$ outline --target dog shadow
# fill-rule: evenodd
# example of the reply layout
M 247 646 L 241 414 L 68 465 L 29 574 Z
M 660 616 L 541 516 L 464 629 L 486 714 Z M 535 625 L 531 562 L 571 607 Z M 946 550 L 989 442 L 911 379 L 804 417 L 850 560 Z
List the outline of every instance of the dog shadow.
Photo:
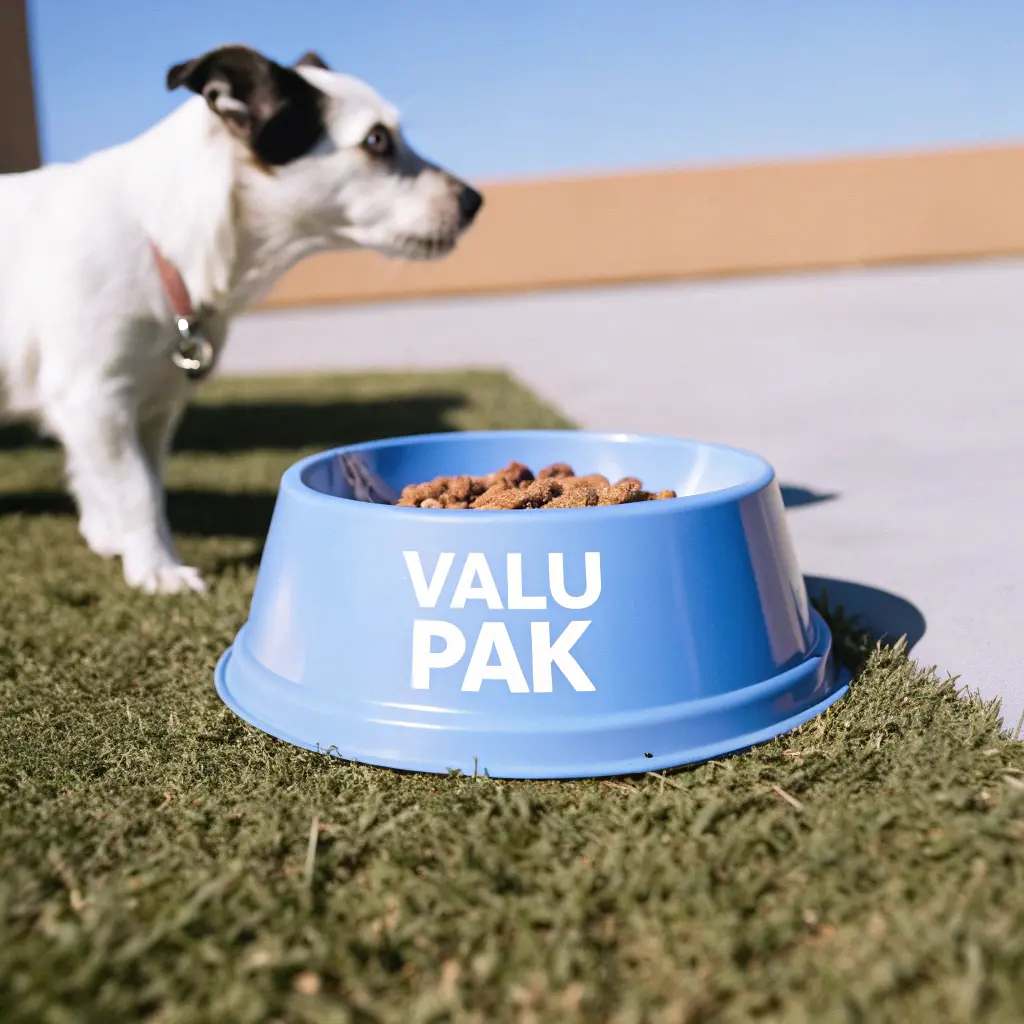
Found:
M 240 454 L 259 451 L 275 452 L 319 450 L 386 437 L 453 431 L 452 415 L 465 406 L 465 396 L 457 393 L 437 393 L 382 400 L 200 402 L 189 407 L 174 440 L 174 454 Z M 266 536 L 276 497 L 275 489 L 238 491 L 172 487 L 167 490 L 168 515 L 175 533 L 189 537 L 231 536 L 259 540 Z M 47 490 L 0 493 L 0 515 L 76 515 L 73 503 L 62 487 Z M 55 448 L 55 443 L 23 424 L 0 425 L 0 451 Z M 784 484 L 781 489 L 786 508 L 798 508 L 835 499 L 835 495 Z
M 453 431 L 452 414 L 466 406 L 466 397 L 455 393 L 414 394 L 406 398 L 368 401 L 292 402 L 259 401 L 255 402 L 206 403 L 190 406 L 176 435 L 174 453 L 238 453 L 257 450 L 319 450 L 384 438 L 415 434 Z
M 197 403 L 189 407 L 177 431 L 174 442 L 174 453 L 241 453 L 245 451 L 319 449 L 417 433 L 449 432 L 456 429 L 451 420 L 452 414 L 465 407 L 467 398 L 463 394 L 438 392 L 384 400 L 351 400 L 318 402 L 276 401 Z M 55 442 L 42 436 L 28 424 L 0 424 L 0 450 L 55 448 Z
M 463 395 L 439 393 L 384 400 L 305 402 L 205 402 L 190 406 L 175 439 L 174 453 L 225 454 L 318 450 L 391 436 L 454 431 L 452 415 L 466 404 Z M 276 501 L 276 479 L 273 488 L 239 491 L 176 487 L 167 491 L 168 514 L 174 532 L 187 538 L 232 537 L 264 541 Z M 805 578 L 811 598 L 826 598 L 829 606 L 857 619 L 874 639 L 895 640 L 905 635 L 911 649 L 925 635 L 925 617 L 914 604 L 892 593 L 850 581 L 817 577 Z M 62 487 L 47 490 L 0 493 L 0 516 L 19 514 L 75 516 L 74 504 Z M 53 448 L 54 444 L 23 425 L 0 426 L 0 450 Z M 835 500 L 839 495 L 784 483 L 781 488 L 785 508 L 793 510 Z M 258 553 L 247 559 L 258 563 Z
M 387 437 L 454 431 L 453 414 L 465 407 L 466 397 L 456 393 L 438 393 L 383 400 L 353 400 L 314 402 L 246 402 L 202 403 L 190 406 L 175 437 L 174 454 L 232 454 L 291 451 L 297 454 Z M 276 496 L 276 476 L 271 489 L 237 491 L 169 486 L 167 493 L 168 516 L 175 533 L 188 537 L 234 537 L 262 540 L 268 530 Z M 74 503 L 62 487 L 43 490 L 0 492 L 0 515 L 76 515 Z M 0 426 L 0 451 L 53 448 L 55 444 L 22 424 Z
M 323 449 L 382 438 L 415 434 L 453 431 L 449 416 L 465 403 L 459 395 L 440 395 L 397 401 L 312 405 L 289 403 L 198 405 L 190 408 L 175 440 L 175 453 L 241 452 L 245 450 L 282 450 Z M 266 536 L 277 492 L 234 493 L 176 488 L 168 491 L 168 515 L 175 531 L 186 536 L 202 537 L 227 535 L 260 540 Z M 781 489 L 786 508 L 800 508 L 836 499 L 837 495 L 785 483 Z
M 0 451 L 12 451 L 21 449 L 40 448 L 56 448 L 55 442 L 43 437 L 29 425 L 22 423 L 0 423 Z

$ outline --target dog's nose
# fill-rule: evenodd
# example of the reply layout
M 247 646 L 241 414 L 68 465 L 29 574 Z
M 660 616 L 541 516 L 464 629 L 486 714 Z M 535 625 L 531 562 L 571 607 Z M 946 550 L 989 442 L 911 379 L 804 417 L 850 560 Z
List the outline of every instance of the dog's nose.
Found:
M 483 196 L 478 192 L 468 185 L 464 185 L 459 194 L 458 202 L 463 226 L 468 226 L 473 220 L 483 204 Z

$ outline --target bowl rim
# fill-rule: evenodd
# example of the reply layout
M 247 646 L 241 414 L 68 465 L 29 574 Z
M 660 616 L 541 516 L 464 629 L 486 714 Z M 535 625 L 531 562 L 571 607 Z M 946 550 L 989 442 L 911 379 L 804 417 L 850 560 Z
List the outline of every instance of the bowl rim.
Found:
M 336 447 L 307 456 L 291 465 L 281 477 L 280 491 L 305 503 L 354 515 L 413 517 L 417 522 L 452 523 L 501 522 L 508 526 L 506 515 L 514 513 L 513 522 L 531 523 L 574 522 L 582 515 L 586 522 L 628 515 L 660 516 L 678 514 L 685 511 L 731 504 L 765 490 L 777 479 L 774 467 L 761 455 L 741 447 L 683 437 L 623 432 L 562 429 L 528 429 L 436 432 L 384 438 Z M 468 516 L 460 509 L 424 509 L 363 501 L 325 493 L 307 484 L 303 476 L 309 468 L 324 461 L 369 450 L 440 442 L 455 442 L 493 438 L 557 439 L 568 435 L 619 444 L 665 444 L 683 446 L 698 446 L 745 457 L 760 465 L 760 472 L 750 480 L 722 489 L 665 500 L 588 508 L 547 510 L 543 509 L 489 510 L 487 516 Z

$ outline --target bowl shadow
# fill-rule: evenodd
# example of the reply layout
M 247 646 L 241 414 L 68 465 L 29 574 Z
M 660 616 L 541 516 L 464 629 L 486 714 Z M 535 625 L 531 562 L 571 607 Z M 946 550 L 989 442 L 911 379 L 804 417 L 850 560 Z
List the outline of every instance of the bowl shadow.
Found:
M 908 600 L 894 593 L 853 581 L 814 576 L 804 576 L 809 596 L 817 600 L 825 599 L 829 608 L 840 611 L 848 618 L 856 619 L 856 624 L 867 630 L 872 640 L 893 643 L 905 636 L 909 652 L 924 637 L 927 625 L 925 617 L 918 607 Z
M 835 500 L 839 494 L 827 492 L 818 492 L 805 487 L 788 484 L 781 484 L 780 488 L 784 505 L 788 509 L 794 509 L 827 502 Z

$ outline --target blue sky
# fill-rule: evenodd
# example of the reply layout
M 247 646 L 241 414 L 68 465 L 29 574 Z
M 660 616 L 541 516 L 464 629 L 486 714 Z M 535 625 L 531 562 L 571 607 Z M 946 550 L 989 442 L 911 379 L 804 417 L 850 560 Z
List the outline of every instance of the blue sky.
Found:
M 67 160 L 134 136 L 184 99 L 163 89 L 166 67 L 225 42 L 245 42 L 286 63 L 315 48 L 336 68 L 367 79 L 404 111 L 408 136 L 423 152 L 463 174 L 485 180 L 642 168 L 1024 141 L 1024 0 L 744 0 L 537 0 L 519 4 L 461 0 L 382 0 L 360 3 L 317 0 L 29 0 L 44 155 L 47 160 Z

